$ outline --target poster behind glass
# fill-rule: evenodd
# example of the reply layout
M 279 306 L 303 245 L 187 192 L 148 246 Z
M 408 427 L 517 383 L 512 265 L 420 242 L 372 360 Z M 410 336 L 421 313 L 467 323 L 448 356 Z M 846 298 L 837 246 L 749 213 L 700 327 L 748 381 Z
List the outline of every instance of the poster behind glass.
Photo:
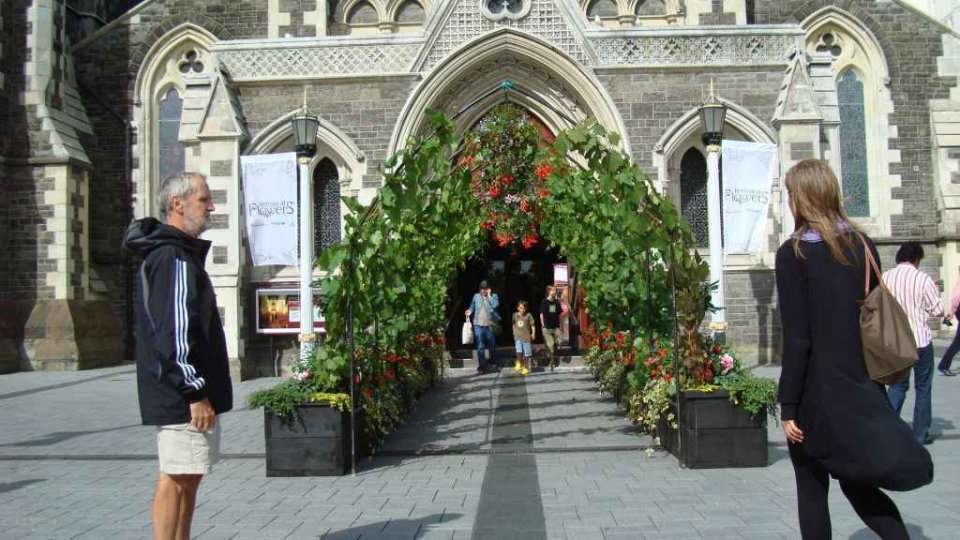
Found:
M 300 308 L 299 293 L 297 289 L 262 288 L 257 290 L 256 303 L 257 303 L 256 332 L 262 334 L 283 334 L 294 335 L 299 333 L 300 323 Z M 314 330 L 318 333 L 325 333 L 325 324 L 319 308 L 320 292 L 314 290 L 313 319 Z

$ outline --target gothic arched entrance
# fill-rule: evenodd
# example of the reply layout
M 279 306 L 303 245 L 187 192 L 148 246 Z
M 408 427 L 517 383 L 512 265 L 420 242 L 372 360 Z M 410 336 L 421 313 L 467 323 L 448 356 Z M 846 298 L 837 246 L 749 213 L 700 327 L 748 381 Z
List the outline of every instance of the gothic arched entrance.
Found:
M 474 293 L 478 292 L 480 282 L 486 280 L 500 299 L 499 312 L 504 321 L 503 330 L 496 340 L 498 347 L 512 347 L 514 342 L 509 322 L 520 301 L 526 301 L 537 325 L 535 343 L 543 343 L 538 313 L 548 285 L 555 285 L 555 265 L 567 263 L 556 247 L 541 235 L 534 245 L 523 247 L 513 244 L 504 247 L 489 238 L 483 250 L 467 260 L 448 291 L 446 341 L 455 358 L 470 357 L 472 346 L 462 344 L 461 331 L 464 320 L 463 313 L 468 307 Z M 539 145 L 545 148 L 554 142 L 555 134 L 533 111 L 519 104 L 509 102 L 526 116 L 528 123 L 535 127 L 539 137 Z M 491 113 L 491 108 L 473 123 L 470 129 L 476 130 Z M 501 360 L 512 355 L 500 355 Z

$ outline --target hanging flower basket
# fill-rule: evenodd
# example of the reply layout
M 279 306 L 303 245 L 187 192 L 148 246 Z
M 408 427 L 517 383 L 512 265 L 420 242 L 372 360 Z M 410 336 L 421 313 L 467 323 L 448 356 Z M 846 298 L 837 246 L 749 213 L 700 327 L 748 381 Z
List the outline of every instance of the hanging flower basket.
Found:
M 479 122 L 477 126 L 466 138 L 466 152 L 459 160 L 459 165 L 472 171 L 471 187 L 474 195 L 481 203 L 481 226 L 499 246 L 506 247 L 516 242 L 529 249 L 539 241 L 538 224 L 542 216 L 539 199 L 549 195 L 543 183 L 552 171 L 550 164 L 536 164 L 540 153 L 540 133 L 528 115 L 516 106 L 506 104 L 495 108 Z

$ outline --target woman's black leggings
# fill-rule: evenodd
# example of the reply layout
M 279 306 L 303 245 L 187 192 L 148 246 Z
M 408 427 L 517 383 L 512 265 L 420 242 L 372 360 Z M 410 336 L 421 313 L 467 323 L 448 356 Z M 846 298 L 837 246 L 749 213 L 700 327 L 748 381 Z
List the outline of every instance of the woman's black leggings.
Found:
M 790 455 L 795 471 L 797 487 L 799 521 L 802 538 L 806 540 L 827 540 L 831 538 L 832 530 L 828 504 L 828 495 L 830 480 L 827 470 L 817 462 L 804 455 L 796 445 L 790 444 Z M 909 536 L 895 503 L 877 487 L 862 484 L 840 481 L 842 491 L 864 523 L 884 540 L 909 540 Z

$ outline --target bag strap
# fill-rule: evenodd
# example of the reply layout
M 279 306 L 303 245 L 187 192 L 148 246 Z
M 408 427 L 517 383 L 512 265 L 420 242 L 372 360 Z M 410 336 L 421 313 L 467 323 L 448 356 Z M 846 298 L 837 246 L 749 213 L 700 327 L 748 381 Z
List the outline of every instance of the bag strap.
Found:
M 864 249 L 865 257 L 865 271 L 864 294 L 864 298 L 866 298 L 870 291 L 869 285 L 870 273 L 871 267 L 878 280 L 878 285 L 889 292 L 884 282 L 878 265 L 863 235 L 858 232 L 857 234 L 860 239 Z

